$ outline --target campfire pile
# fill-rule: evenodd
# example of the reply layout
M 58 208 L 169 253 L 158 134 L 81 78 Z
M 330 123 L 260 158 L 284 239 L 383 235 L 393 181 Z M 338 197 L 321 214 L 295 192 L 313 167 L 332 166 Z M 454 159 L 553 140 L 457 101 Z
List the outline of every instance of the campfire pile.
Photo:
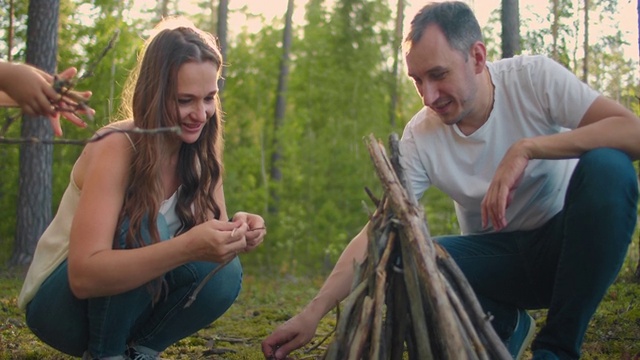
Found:
M 391 160 L 387 157 L 385 147 L 371 135 L 367 141 L 370 154 L 384 191 L 383 197 L 379 200 L 370 195 L 377 208 L 371 217 L 368 229 L 369 243 L 367 259 L 357 268 L 350 296 L 344 300 L 340 311 L 334 337 L 323 358 L 328 360 L 359 359 L 403 359 L 403 353 L 407 354 L 409 359 L 461 360 L 466 359 L 512 359 L 490 324 L 490 316 L 484 313 L 465 277 L 446 251 L 431 239 L 422 207 L 418 204 L 404 178 L 398 162 L 398 144 L 397 135 L 391 135 L 390 140 Z

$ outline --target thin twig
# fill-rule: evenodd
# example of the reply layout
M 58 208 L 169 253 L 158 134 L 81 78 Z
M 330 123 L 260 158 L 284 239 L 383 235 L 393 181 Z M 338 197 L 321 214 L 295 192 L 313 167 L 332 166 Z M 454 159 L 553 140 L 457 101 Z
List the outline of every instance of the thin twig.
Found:
M 69 112 L 77 116 L 79 116 L 77 112 L 80 110 L 88 117 L 90 121 L 93 121 L 93 117 L 87 104 L 87 99 L 82 96 L 79 92 L 73 90 L 78 82 L 93 76 L 94 72 L 98 65 L 104 58 L 110 50 L 114 47 L 119 35 L 119 29 L 116 30 L 107 44 L 98 57 L 84 72 L 78 79 L 64 79 L 54 75 L 53 88 L 61 95 L 58 100 L 52 101 L 52 102 L 57 112 Z
M 224 262 L 219 264 L 202 280 L 198 286 L 189 297 L 189 299 L 183 308 L 187 308 L 195 301 L 198 294 L 202 289 L 207 282 L 218 272 L 234 259 L 238 256 L 234 256 L 234 257 Z
M 88 69 L 84 71 L 82 76 L 78 78 L 77 82 L 78 81 L 85 79 L 94 75 L 94 72 L 97 66 L 111 49 L 114 47 L 116 42 L 119 37 L 120 32 L 119 29 L 116 29 L 113 34 L 107 45 L 103 50 L 99 56 Z
M 307 354 L 317 349 L 327 340 L 335 333 L 335 328 L 334 328 L 327 334 L 316 344 L 304 350 L 304 354 Z

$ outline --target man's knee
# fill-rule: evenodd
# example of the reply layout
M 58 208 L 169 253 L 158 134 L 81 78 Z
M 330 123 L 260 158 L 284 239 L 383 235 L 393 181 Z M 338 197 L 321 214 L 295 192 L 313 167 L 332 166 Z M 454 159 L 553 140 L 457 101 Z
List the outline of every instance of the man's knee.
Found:
M 597 148 L 584 153 L 580 158 L 575 171 L 581 171 L 597 177 L 610 177 L 620 179 L 626 181 L 630 180 L 636 184 L 636 174 L 631 160 L 627 154 L 619 150 L 610 148 Z
M 599 194 L 601 195 L 606 194 L 613 198 L 628 196 L 631 201 L 636 202 L 638 195 L 638 185 L 637 176 L 631 160 L 628 155 L 619 150 L 608 148 L 599 148 L 587 152 L 582 155 L 575 169 L 572 181 L 573 185 L 581 187 L 580 193 L 583 195 L 586 193 Z

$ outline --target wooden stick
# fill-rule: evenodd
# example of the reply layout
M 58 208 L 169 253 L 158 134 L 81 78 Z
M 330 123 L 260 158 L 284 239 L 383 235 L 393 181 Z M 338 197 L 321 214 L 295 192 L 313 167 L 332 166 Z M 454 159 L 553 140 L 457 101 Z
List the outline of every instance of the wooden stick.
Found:
M 376 278 L 374 294 L 375 304 L 373 315 L 373 321 L 371 335 L 371 345 L 369 355 L 369 359 L 380 359 L 382 342 L 381 339 L 382 334 L 383 312 L 383 308 L 385 304 L 385 296 L 387 285 L 387 274 L 388 262 L 393 248 L 395 244 L 395 232 L 390 232 L 386 246 L 376 269 Z

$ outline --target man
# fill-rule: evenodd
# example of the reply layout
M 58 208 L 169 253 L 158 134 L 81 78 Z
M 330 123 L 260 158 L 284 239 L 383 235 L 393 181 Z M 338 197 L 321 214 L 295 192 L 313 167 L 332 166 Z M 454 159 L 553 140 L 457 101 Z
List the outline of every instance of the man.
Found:
M 525 309 L 549 308 L 547 319 L 532 345 L 534 359 L 577 359 L 588 323 L 609 286 L 614 281 L 623 262 L 635 226 L 638 196 L 636 175 L 630 160 L 640 157 L 640 119 L 619 104 L 598 94 L 560 65 L 542 56 L 519 57 L 488 63 L 479 25 L 468 6 L 461 2 L 429 3 L 415 17 L 405 41 L 405 54 L 408 71 L 425 105 L 406 126 L 400 145 L 401 159 L 412 188 L 418 198 L 432 184 L 454 199 L 462 235 L 436 238 L 453 257 L 473 287 L 485 311 L 494 315 L 493 326 L 514 358 L 521 357 L 535 333 L 535 323 Z M 291 351 L 310 341 L 321 318 L 348 294 L 353 274 L 353 261 L 362 262 L 366 253 L 366 230 L 362 230 L 347 246 L 319 293 L 301 312 L 274 331 L 262 344 L 264 356 L 282 359 Z

